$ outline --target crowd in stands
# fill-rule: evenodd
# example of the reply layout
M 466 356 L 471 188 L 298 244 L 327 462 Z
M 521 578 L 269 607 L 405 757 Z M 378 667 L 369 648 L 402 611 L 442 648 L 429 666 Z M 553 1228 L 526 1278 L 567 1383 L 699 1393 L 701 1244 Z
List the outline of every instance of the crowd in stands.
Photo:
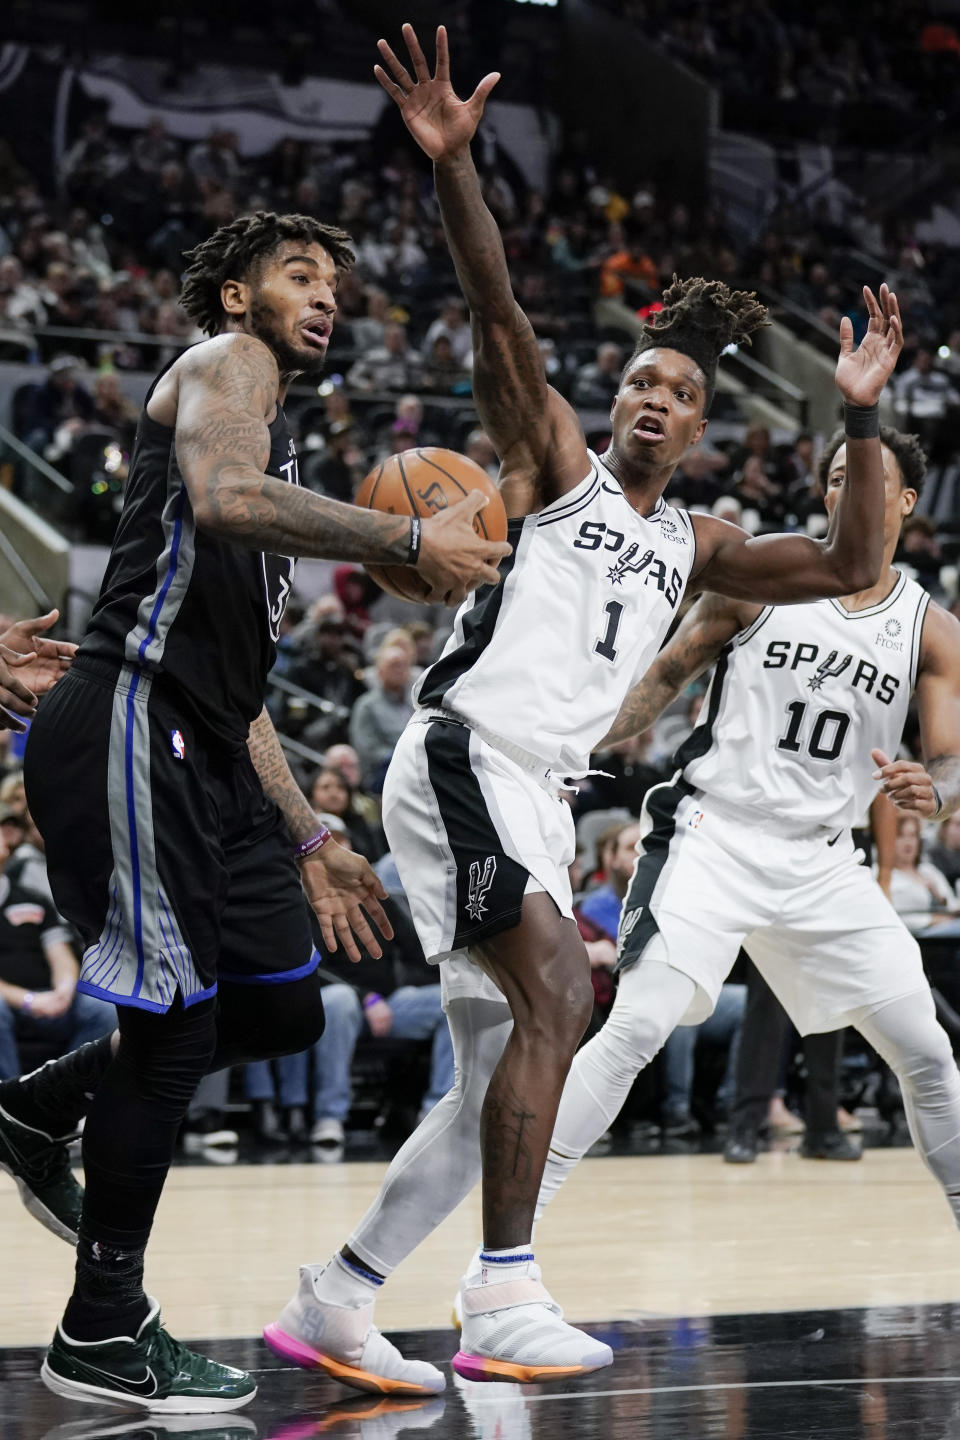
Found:
M 373 463 L 419 444 L 450 444 L 496 475 L 496 456 L 471 407 L 471 336 L 439 225 L 429 177 L 403 146 L 383 155 L 364 144 L 330 146 L 289 139 L 253 161 L 240 155 L 236 136 L 222 128 L 192 146 L 171 137 L 158 118 L 130 142 L 93 113 L 65 157 L 57 197 L 42 196 L 8 145 L 0 144 L 0 359 L 28 359 L 37 375 L 14 395 L 13 426 L 23 440 L 78 485 L 73 532 L 109 544 L 138 413 L 123 388 L 124 371 L 155 370 L 199 337 L 177 306 L 181 253 L 237 214 L 259 207 L 317 212 L 355 235 L 358 265 L 340 285 L 338 322 L 325 381 L 290 405 L 305 486 L 348 501 Z M 379 796 L 389 755 L 411 711 L 411 685 L 445 638 L 431 611 L 398 626 L 375 619 L 379 593 L 362 571 L 339 565 L 330 592 L 305 610 L 294 598 L 287 610 L 268 704 L 279 731 L 316 760 L 295 762 L 304 791 L 332 831 L 375 863 L 388 890 L 397 937 L 382 960 L 353 967 L 324 955 L 328 1024 L 314 1053 L 248 1069 L 241 1083 L 263 1145 L 312 1142 L 324 1159 L 341 1158 L 359 1076 L 378 1075 L 381 1102 L 392 1056 L 419 1054 L 416 1094 L 404 1094 L 408 1122 L 437 1101 L 452 1080 L 452 1059 L 434 971 L 423 960 L 380 824 Z M 517 293 L 537 331 L 549 377 L 580 409 L 591 441 L 603 449 L 607 413 L 632 342 L 624 330 L 598 331 L 592 307 L 605 298 L 646 314 L 674 271 L 712 275 L 786 297 L 835 329 L 842 313 L 865 324 L 859 298 L 830 267 L 839 229 L 863 243 L 854 214 L 810 213 L 782 200 L 752 247 L 738 247 L 720 216 L 662 205 L 650 187 L 627 193 L 571 150 L 559 154 L 545 195 L 526 187 L 510 161 L 488 149 L 482 183 L 503 232 Z M 594 978 L 597 1024 L 612 1004 L 616 928 L 644 794 L 668 773 L 672 751 L 695 722 L 703 693 L 697 687 L 648 733 L 613 748 L 572 801 L 581 843 L 573 882 Z M 912 237 L 876 232 L 873 248 L 893 255 L 909 345 L 893 387 L 897 424 L 920 432 L 933 455 L 960 448 L 960 317 L 949 257 L 922 250 Z M 811 433 L 778 444 L 768 428 L 754 423 L 735 441 L 700 445 L 685 458 L 670 491 L 674 503 L 707 509 L 752 529 L 824 525 Z M 46 897 L 31 922 L 36 932 L 30 970 L 9 970 L 0 925 L 0 1077 L 6 1024 L 32 1060 L 47 1041 L 33 1031 L 43 1017 L 63 1021 L 49 1043 L 64 1046 L 67 1024 L 93 1023 L 75 996 L 77 937 L 65 937 Z M 666 1049 L 654 1114 L 666 1139 L 695 1135 L 704 1115 L 702 1094 L 693 1102 L 698 1047 L 720 1048 L 708 1114 L 721 1117 L 730 1094 L 744 987 L 733 982 L 708 1025 L 676 1035 Z M 793 21 L 777 21 L 767 6 L 662 6 L 655 1 L 638 7 L 664 25 L 665 42 L 691 63 L 723 66 L 750 16 L 761 15 L 749 46 L 769 56 L 780 23 L 792 42 L 781 82 L 803 95 L 813 52 Z M 928 860 L 918 861 L 919 836 L 905 828 L 898 854 L 895 901 L 923 929 L 957 909 L 960 824 L 945 823 Z M 0 750 L 0 830 L 10 855 L 0 887 L 42 883 L 42 845 L 26 813 L 15 755 Z M 905 525 L 901 559 L 932 592 L 950 603 L 942 535 L 924 515 Z M 838 67 L 845 77 L 884 61 L 853 38 Z M 27 468 L 15 480 L 23 498 L 43 509 L 49 494 Z M 741 64 L 745 84 L 766 85 L 769 69 Z M 33 1016 L 22 1017 L 18 988 L 32 993 Z

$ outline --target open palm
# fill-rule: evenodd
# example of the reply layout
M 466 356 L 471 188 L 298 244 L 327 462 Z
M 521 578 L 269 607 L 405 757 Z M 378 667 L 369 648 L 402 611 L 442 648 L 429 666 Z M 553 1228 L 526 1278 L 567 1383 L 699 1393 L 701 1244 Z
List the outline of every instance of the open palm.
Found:
M 406 23 L 402 28 L 415 80 L 385 40 L 378 41 L 378 48 L 387 68 L 376 64 L 374 72 L 379 83 L 397 104 L 409 131 L 425 153 L 435 162 L 468 146 L 482 117 L 486 99 L 500 78 L 496 71 L 485 76 L 469 99 L 464 102 L 455 94 L 450 77 L 448 41 L 445 26 L 438 27 L 436 38 L 436 70 L 433 77 L 413 27 Z
M 864 287 L 863 293 L 869 316 L 868 328 L 858 347 L 854 348 L 852 323 L 847 316 L 841 322 L 841 348 L 836 371 L 836 383 L 845 401 L 856 406 L 871 406 L 877 403 L 884 386 L 895 368 L 903 343 L 902 325 L 896 295 L 884 284 L 880 286 L 879 300 L 868 287 Z

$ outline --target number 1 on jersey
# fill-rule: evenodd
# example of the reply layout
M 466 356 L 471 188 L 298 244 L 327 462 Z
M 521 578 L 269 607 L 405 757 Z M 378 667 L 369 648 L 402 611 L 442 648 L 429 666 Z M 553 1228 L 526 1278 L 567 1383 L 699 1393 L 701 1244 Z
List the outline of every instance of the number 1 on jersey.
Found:
M 612 599 L 605 605 L 604 609 L 608 619 L 605 633 L 594 645 L 595 652 L 612 663 L 616 660 L 617 653 L 615 643 L 624 608 L 623 604 Z

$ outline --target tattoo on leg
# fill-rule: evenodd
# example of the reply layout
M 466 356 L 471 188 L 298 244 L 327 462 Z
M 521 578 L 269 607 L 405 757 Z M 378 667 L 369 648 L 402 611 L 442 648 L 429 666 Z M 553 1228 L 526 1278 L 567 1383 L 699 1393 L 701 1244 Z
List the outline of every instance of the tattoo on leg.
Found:
M 509 1176 L 523 1185 L 530 1179 L 533 1160 L 528 1140 L 530 1126 L 536 1124 L 536 1113 L 526 1109 L 522 1101 L 515 1094 L 509 1093 L 503 1099 L 488 1095 L 488 1109 L 485 1118 L 485 1156 L 489 1171 L 494 1171 L 501 1177 Z

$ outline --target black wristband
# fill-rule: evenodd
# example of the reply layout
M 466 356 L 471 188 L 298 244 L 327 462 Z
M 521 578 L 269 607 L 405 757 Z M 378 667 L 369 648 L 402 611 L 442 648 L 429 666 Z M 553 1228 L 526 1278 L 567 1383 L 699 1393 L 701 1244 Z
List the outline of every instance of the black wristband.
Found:
M 418 563 L 421 542 L 422 524 L 420 517 L 412 516 L 410 522 L 410 543 L 408 557 L 406 563 L 414 567 Z
M 879 438 L 879 404 L 867 407 L 856 406 L 844 402 L 844 426 L 846 437 L 853 439 Z

